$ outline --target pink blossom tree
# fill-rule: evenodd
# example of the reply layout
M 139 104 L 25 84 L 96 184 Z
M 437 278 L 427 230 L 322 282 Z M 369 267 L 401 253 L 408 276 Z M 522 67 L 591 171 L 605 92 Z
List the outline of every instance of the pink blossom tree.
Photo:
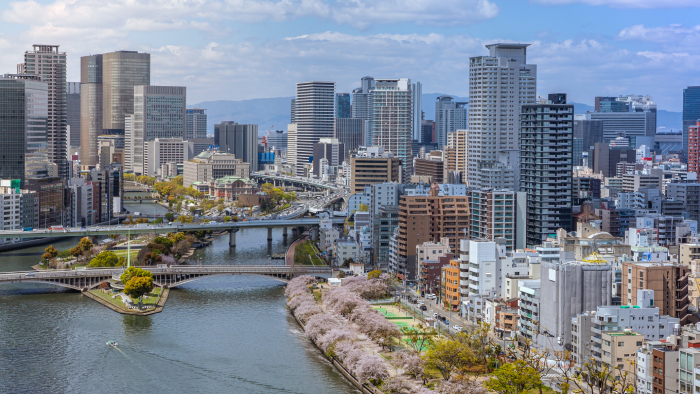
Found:
M 318 343 L 319 347 L 325 352 L 329 355 L 333 353 L 333 349 L 335 344 L 341 341 L 349 341 L 355 339 L 357 335 L 356 333 L 346 328 L 340 327 L 332 329 L 325 334 L 319 338 Z
M 405 380 L 399 377 L 395 377 L 387 380 L 381 385 L 381 390 L 388 394 L 398 394 L 413 393 L 413 386 Z
M 419 355 L 413 352 L 399 351 L 394 358 L 396 360 L 396 364 L 399 368 L 403 369 L 406 374 L 411 377 L 423 380 L 424 384 L 427 382 L 427 377 L 425 373 L 425 364 Z
M 329 331 L 339 326 L 337 319 L 330 315 L 322 313 L 311 316 L 307 321 L 305 330 L 307 335 L 316 342 L 318 339 Z
M 378 385 L 389 376 L 387 367 L 382 358 L 375 355 L 370 355 L 365 353 L 355 364 L 355 373 L 357 377 L 361 382 L 365 383 L 369 382 L 375 385 Z
M 443 382 L 438 386 L 437 391 L 440 394 L 487 394 L 487 391 L 481 383 L 467 376 L 453 376 L 448 380 Z

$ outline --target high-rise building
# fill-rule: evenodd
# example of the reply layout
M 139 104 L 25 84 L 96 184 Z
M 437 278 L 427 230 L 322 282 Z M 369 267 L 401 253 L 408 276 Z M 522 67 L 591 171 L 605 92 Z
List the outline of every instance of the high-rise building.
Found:
M 420 82 L 416 82 L 411 85 L 412 97 L 412 103 L 413 107 L 412 114 L 413 118 L 412 133 L 412 140 L 422 143 L 433 142 L 431 141 L 421 141 L 422 135 L 421 133 L 422 129 L 422 119 L 423 115 L 422 106 L 422 85 Z
M 688 311 L 689 302 L 687 294 L 689 266 L 660 262 L 652 263 L 630 261 L 622 263 L 622 305 L 639 305 L 640 301 L 637 297 L 641 294 L 637 290 L 653 290 L 654 297 L 652 305 L 659 308 L 659 314 L 679 318 L 682 326 L 688 324 L 693 315 Z
M 80 98 L 80 82 L 67 82 L 66 97 L 66 120 L 69 137 L 68 138 L 68 150 L 72 147 L 76 148 L 80 146 L 80 105 L 81 107 Z M 74 153 L 74 151 L 69 151 L 68 155 Z
M 682 118 L 683 124 L 682 128 L 683 140 L 683 149 L 686 153 L 688 149 L 688 127 L 695 125 L 698 120 L 700 120 L 700 86 L 689 86 L 683 90 L 683 111 Z
M 267 137 L 268 148 L 274 148 L 278 150 L 285 151 L 288 149 L 288 134 L 283 131 L 285 130 L 275 130 L 274 132 L 270 133 Z
M 506 251 L 511 252 L 518 248 L 516 244 L 517 220 L 517 196 L 521 194 L 509 190 L 477 189 L 468 189 L 467 194 L 471 214 L 469 230 L 470 230 L 469 238 L 483 240 L 494 241 L 498 238 L 504 238 L 506 241 Z
M 0 135 L 2 139 L 0 146 L 0 179 L 19 179 L 23 188 L 27 179 L 46 176 L 48 161 L 47 132 L 49 92 L 47 82 L 42 81 L 41 77 L 33 75 L 14 75 L 6 74 L 0 78 Z
M 23 64 L 18 65 L 18 74 L 29 74 L 40 75 L 43 81 L 48 83 L 48 120 L 46 132 L 48 145 L 48 155 L 49 161 L 57 166 L 59 176 L 64 177 L 68 175 L 67 156 L 67 150 L 66 95 L 66 52 L 59 52 L 59 45 L 35 45 L 32 51 L 25 51 Z
M 630 137 L 654 137 L 656 132 L 655 127 L 655 113 L 649 111 L 643 112 L 608 112 L 592 113 L 590 112 L 585 114 L 586 120 L 597 120 L 603 122 L 603 142 L 608 142 L 613 140 L 619 136 Z
M 550 234 L 555 234 L 558 229 L 572 230 L 572 207 L 573 117 L 574 109 L 573 104 L 566 104 L 566 94 L 550 94 L 546 103 L 538 104 L 527 104 L 522 106 L 520 119 L 521 125 L 521 149 L 520 190 L 527 193 L 527 247 L 535 247 L 541 245 Z
M 463 180 L 466 173 L 467 159 L 467 152 L 468 130 L 457 130 L 447 134 L 446 144 L 444 148 L 445 158 L 445 179 L 447 179 L 447 173 L 451 171 L 459 171 L 462 175 Z
M 185 134 L 186 88 L 173 86 L 136 86 L 132 88 L 134 97 L 133 102 L 133 123 L 131 127 L 131 133 L 129 137 L 131 152 L 131 163 L 127 163 L 127 169 L 131 169 L 134 174 L 145 174 L 148 169 L 144 167 L 145 143 L 160 138 L 183 138 Z M 122 128 L 126 127 L 124 120 L 120 124 Z
M 404 182 L 408 181 L 412 172 L 413 157 L 412 148 L 412 128 L 413 122 L 412 109 L 413 111 L 411 85 L 410 79 L 403 78 L 399 79 L 377 79 L 375 87 L 372 93 L 373 110 L 372 131 L 372 146 L 381 146 L 402 161 Z
M 251 171 L 258 171 L 258 125 L 250 124 L 238 124 L 232 121 L 224 121 L 219 124 L 215 124 L 214 145 L 219 146 L 220 152 L 234 154 L 236 158 L 250 164 Z
M 144 175 L 151 176 L 155 176 L 160 168 L 162 164 L 169 163 L 181 164 L 194 157 L 193 152 L 193 142 L 177 138 L 156 138 L 153 140 L 144 142 Z
M 290 108 L 291 109 L 290 122 L 291 124 L 295 124 L 296 122 L 296 99 L 292 99 L 291 101 Z
M 372 93 L 375 88 L 376 83 L 374 78 L 368 76 L 361 79 L 361 86 L 353 90 L 352 95 L 352 118 L 357 118 L 362 119 L 365 123 L 364 127 L 365 133 L 365 140 L 363 145 L 368 146 L 372 146 L 372 128 L 373 112 Z
M 431 120 L 421 120 L 421 136 L 420 143 L 431 143 L 435 142 L 433 137 L 435 132 L 435 122 Z
M 335 93 L 335 118 L 351 118 L 351 98 L 349 93 Z
M 329 82 L 313 81 L 297 83 L 296 110 L 296 163 L 289 163 L 296 166 L 297 175 L 304 174 L 304 168 L 309 166 L 313 159 L 313 145 L 323 138 L 333 138 L 334 130 L 334 98 L 335 82 Z
M 351 179 L 352 185 L 350 190 L 354 193 L 363 193 L 366 186 L 370 186 L 374 184 L 389 182 L 396 182 L 401 183 L 402 178 L 401 173 L 401 161 L 390 152 L 386 152 L 382 147 L 370 147 L 363 151 L 358 152 L 358 154 L 350 159 L 351 167 Z
M 520 134 L 519 118 L 521 105 L 536 103 L 537 66 L 526 63 L 526 49 L 530 44 L 498 44 L 486 45 L 490 52 L 489 56 L 470 57 L 470 70 L 468 124 L 469 129 L 467 178 L 469 186 L 479 188 L 491 186 L 482 184 L 482 179 L 490 179 L 490 175 L 495 167 L 499 167 L 499 172 L 511 170 L 514 174 L 514 187 L 517 192 L 519 142 Z
M 574 115 L 574 139 L 581 139 L 581 153 L 588 152 L 588 156 L 591 157 L 595 148 L 595 144 L 603 142 L 603 120 L 590 120 L 586 119 L 586 115 Z M 583 165 L 579 162 L 575 162 L 574 165 Z
M 189 140 L 191 139 L 206 138 L 207 132 L 207 109 L 191 108 L 186 110 L 186 126 L 185 139 Z
M 102 55 L 103 111 L 103 134 L 124 134 L 125 115 L 135 114 L 134 103 L 136 98 L 134 87 L 150 85 L 150 54 L 133 51 L 116 51 Z
M 98 136 L 102 135 L 103 123 L 103 55 L 99 54 L 81 57 L 81 76 L 80 113 L 81 117 L 80 128 L 80 158 L 83 165 L 92 166 L 98 164 Z
M 340 166 L 345 160 L 345 149 L 343 144 L 339 142 L 339 140 L 335 138 L 323 138 L 314 144 L 313 158 L 313 173 L 316 177 L 321 178 L 322 159 L 326 161 L 325 164 L 329 166 Z
M 629 112 L 629 107 L 627 102 L 617 100 L 617 97 L 595 97 L 595 112 Z
M 687 130 L 688 140 L 687 158 L 688 170 L 690 172 L 700 173 L 700 118 L 693 126 L 689 126 Z
M 363 119 L 355 118 L 335 118 L 334 135 L 340 143 L 344 144 L 345 150 L 345 157 L 350 157 L 351 152 L 355 152 L 360 146 L 364 145 L 364 129 L 365 123 Z
M 435 105 L 435 130 L 436 142 L 438 145 L 438 149 L 442 149 L 447 143 L 447 135 L 458 130 L 465 130 L 467 127 L 467 103 L 454 102 L 453 98 L 449 96 L 445 95 L 437 97 Z

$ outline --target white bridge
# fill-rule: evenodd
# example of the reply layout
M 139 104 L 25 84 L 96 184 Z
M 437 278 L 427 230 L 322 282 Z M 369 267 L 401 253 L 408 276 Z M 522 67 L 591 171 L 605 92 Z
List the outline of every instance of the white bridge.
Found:
M 171 288 L 199 279 L 213 276 L 234 275 L 261 276 L 273 278 L 280 281 L 287 282 L 295 276 L 306 275 L 322 278 L 330 278 L 332 274 L 332 268 L 270 265 L 203 265 L 199 266 L 183 265 L 177 265 L 169 267 L 157 266 L 144 266 L 139 268 L 152 272 L 155 285 Z M 42 283 L 55 285 L 80 291 L 84 291 L 95 288 L 104 282 L 108 282 L 123 272 L 123 267 L 118 268 L 102 268 L 79 270 L 55 270 L 14 272 L 0 273 L 0 285 L 14 283 Z

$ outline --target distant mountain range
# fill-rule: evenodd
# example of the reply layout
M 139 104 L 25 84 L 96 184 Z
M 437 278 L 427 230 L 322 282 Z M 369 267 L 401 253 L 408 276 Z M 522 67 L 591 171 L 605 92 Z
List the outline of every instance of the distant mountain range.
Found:
M 207 101 L 187 106 L 191 108 L 202 108 L 207 109 L 208 117 L 208 134 L 214 134 L 214 125 L 223 121 L 233 121 L 241 123 L 259 124 L 259 135 L 264 135 L 271 127 L 276 130 L 286 130 L 291 116 L 291 101 L 294 97 L 281 97 L 277 98 L 266 98 L 237 101 L 222 100 L 216 101 Z M 657 114 L 657 128 L 679 130 L 682 126 L 682 113 L 663 110 L 659 110 Z M 428 93 L 422 95 L 422 106 L 425 113 L 425 119 L 435 119 L 434 101 L 443 93 Z M 582 114 L 594 110 L 592 106 L 574 102 L 575 114 Z M 456 102 L 468 102 L 468 97 L 451 96 Z

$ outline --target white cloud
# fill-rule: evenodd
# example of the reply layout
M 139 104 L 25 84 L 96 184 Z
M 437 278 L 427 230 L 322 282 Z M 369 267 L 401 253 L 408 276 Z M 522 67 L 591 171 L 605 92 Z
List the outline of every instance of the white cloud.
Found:
M 538 3 L 548 5 L 561 5 L 582 4 L 594 6 L 607 6 L 615 8 L 629 8 L 648 9 L 671 8 L 693 8 L 700 7 L 700 3 L 696 0 L 533 0 Z
M 696 0 L 532 0 L 538 3 L 548 5 L 558 5 L 583 4 L 597 6 L 601 6 L 605 5 L 614 8 L 640 8 L 644 9 L 665 8 L 693 8 L 700 7 L 700 3 Z
M 646 27 L 643 25 L 636 25 L 625 28 L 618 33 L 618 38 L 625 40 L 637 40 L 661 43 L 670 43 L 675 45 L 680 44 L 697 46 L 700 38 L 700 25 L 690 27 L 686 27 L 679 24 L 671 24 L 673 25 L 658 27 Z

